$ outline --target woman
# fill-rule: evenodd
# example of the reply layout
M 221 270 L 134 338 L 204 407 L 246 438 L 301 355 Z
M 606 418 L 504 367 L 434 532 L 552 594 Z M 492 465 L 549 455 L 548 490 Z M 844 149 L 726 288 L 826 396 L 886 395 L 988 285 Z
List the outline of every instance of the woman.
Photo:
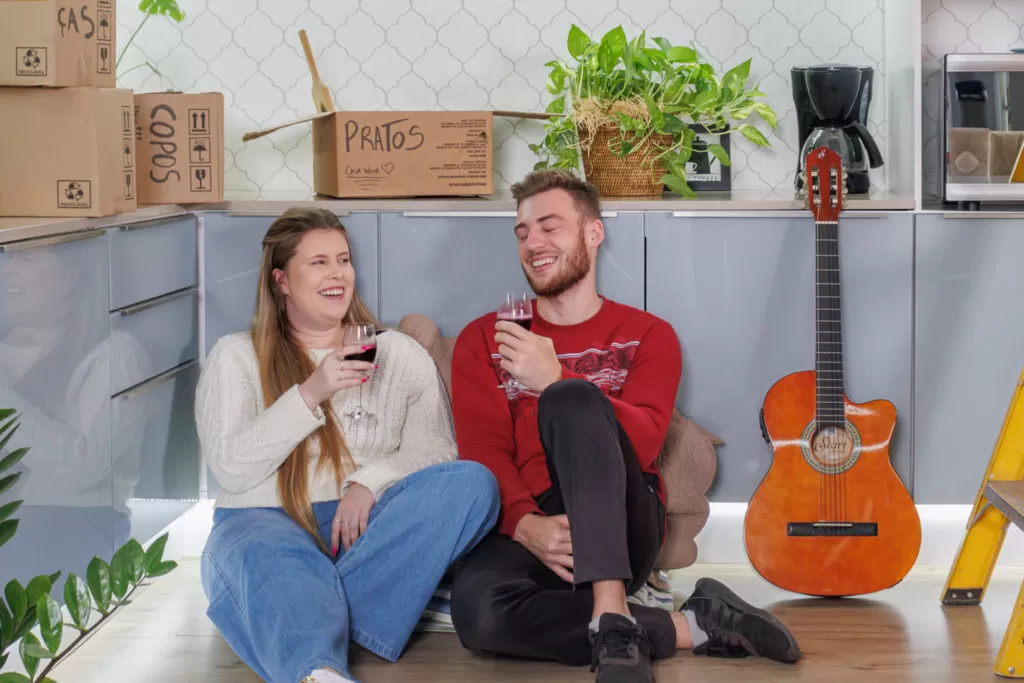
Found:
M 202 558 L 202 580 L 209 603 L 208 615 L 237 654 L 265 680 L 280 683 L 351 681 L 346 653 L 350 639 L 391 662 L 397 660 L 433 592 L 450 565 L 483 538 L 496 522 L 499 506 L 496 480 L 485 467 L 457 460 L 447 399 L 431 356 L 418 343 L 394 329 L 378 334 L 375 363 L 343 359 L 363 347 L 342 342 L 346 323 L 376 323 L 355 292 L 355 276 L 347 233 L 333 213 L 317 209 L 289 209 L 272 224 L 265 237 L 252 331 L 219 338 L 206 361 L 197 392 L 196 417 L 202 451 L 223 491 L 217 500 L 213 528 Z M 354 421 L 344 417 L 361 404 L 373 417 Z

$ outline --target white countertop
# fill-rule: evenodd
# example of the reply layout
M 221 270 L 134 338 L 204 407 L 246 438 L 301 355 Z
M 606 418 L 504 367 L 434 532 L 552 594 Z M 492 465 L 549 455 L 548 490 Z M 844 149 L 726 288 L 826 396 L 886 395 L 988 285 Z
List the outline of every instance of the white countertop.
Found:
M 511 213 L 515 211 L 515 203 L 510 194 L 503 192 L 489 197 L 382 199 L 342 199 L 312 196 L 277 196 L 250 199 L 240 196 L 224 202 L 194 205 L 149 205 L 132 212 L 98 218 L 0 217 L 0 243 L 42 238 L 74 232 L 164 218 L 199 210 L 274 215 L 291 206 L 317 205 L 342 214 L 355 211 L 386 211 L 471 214 L 480 213 Z M 674 195 L 667 195 L 663 198 L 604 198 L 601 207 L 607 212 L 630 211 L 703 212 L 749 212 L 806 211 L 804 200 L 792 192 L 754 191 L 706 192 L 696 199 L 682 199 Z M 890 194 L 873 194 L 848 197 L 844 211 L 909 211 L 915 208 L 914 198 Z

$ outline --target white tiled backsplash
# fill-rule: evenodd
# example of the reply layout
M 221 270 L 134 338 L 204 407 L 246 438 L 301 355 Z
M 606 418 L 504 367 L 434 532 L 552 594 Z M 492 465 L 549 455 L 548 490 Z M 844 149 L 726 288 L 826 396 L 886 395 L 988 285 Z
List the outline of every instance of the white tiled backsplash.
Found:
M 941 140 L 939 136 L 939 118 L 942 106 L 942 57 L 948 53 L 1005 52 L 1012 48 L 1024 48 L 1024 0 L 922 0 L 922 46 L 923 118 L 922 123 L 923 145 L 923 191 L 926 196 L 934 197 L 940 194 L 939 188 L 941 169 Z
M 797 151 L 797 130 L 790 84 L 791 67 L 831 61 L 875 67 L 877 79 L 868 128 L 885 150 L 886 103 L 883 16 L 878 0 L 462 0 L 220 0 L 178 0 L 188 17 L 180 25 L 163 16 L 148 20 L 121 63 L 119 85 L 142 92 L 167 89 L 224 92 L 226 110 L 226 193 L 229 198 L 306 196 L 312 193 L 311 135 L 308 126 L 298 126 L 243 144 L 243 133 L 313 113 L 309 76 L 297 32 L 306 29 L 322 78 L 331 90 L 335 106 L 344 109 L 493 109 L 542 111 L 551 97 L 544 89 L 549 59 L 567 59 L 566 37 L 573 22 L 595 37 L 621 23 L 630 39 L 646 28 L 648 37 L 664 36 L 674 44 L 694 45 L 715 67 L 723 70 L 752 57 L 751 82 L 758 82 L 779 116 L 779 130 L 769 136 L 773 149 L 758 149 L 738 135 L 732 139 L 734 189 L 791 189 Z M 537 159 L 527 145 L 542 138 L 541 122 L 500 118 L 496 128 L 496 188 L 505 188 L 530 170 Z M 135 0 L 118 2 L 119 50 L 142 19 Z M 885 188 L 885 167 L 871 172 L 874 185 Z M 145 66 L 126 72 L 147 60 L 162 72 L 160 77 Z M 963 0 L 958 5 L 987 5 Z

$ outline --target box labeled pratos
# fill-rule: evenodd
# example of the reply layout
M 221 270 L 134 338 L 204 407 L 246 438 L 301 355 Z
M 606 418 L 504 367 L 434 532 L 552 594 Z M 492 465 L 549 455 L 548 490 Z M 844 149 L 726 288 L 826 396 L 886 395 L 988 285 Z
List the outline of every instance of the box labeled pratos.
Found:
M 181 204 L 223 201 L 224 153 L 224 98 L 220 92 L 200 93 L 163 92 L 135 94 L 136 152 L 138 163 L 138 200 L 140 204 L 176 203 Z
M 116 36 L 116 0 L 76 0 L 70 3 L 63 0 L 0 0 L 0 86 L 100 87 L 115 88 Z

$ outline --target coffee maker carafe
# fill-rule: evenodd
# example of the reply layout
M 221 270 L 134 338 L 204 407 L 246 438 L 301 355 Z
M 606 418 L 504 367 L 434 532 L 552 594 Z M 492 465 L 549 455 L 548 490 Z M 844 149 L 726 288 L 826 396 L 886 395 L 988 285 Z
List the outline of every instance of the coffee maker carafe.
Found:
M 823 64 L 817 66 L 793 68 L 791 74 L 794 100 L 798 119 L 800 149 L 795 182 L 797 190 L 803 190 L 804 167 L 807 154 L 816 147 L 825 146 L 840 154 L 847 177 L 847 191 L 851 194 L 865 194 L 870 190 L 869 168 L 878 168 L 884 163 L 876 143 L 866 127 L 873 83 L 873 68 L 837 64 Z

